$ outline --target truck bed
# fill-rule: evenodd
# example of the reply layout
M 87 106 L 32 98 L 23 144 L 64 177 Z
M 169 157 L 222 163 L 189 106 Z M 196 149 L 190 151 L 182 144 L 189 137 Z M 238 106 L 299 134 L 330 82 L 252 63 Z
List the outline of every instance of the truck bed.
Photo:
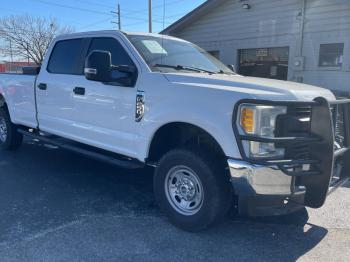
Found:
M 14 106 L 9 107 L 10 116 L 14 124 L 25 125 L 29 127 L 37 127 L 36 115 L 35 94 L 35 89 L 36 75 L 21 74 L 9 73 L 0 73 L 0 95 L 2 95 L 9 104 L 14 105 Z

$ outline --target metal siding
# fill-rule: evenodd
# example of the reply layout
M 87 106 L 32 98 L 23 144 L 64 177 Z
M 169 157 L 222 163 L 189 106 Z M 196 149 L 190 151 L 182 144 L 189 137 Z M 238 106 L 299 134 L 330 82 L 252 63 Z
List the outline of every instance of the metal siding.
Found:
M 298 43 L 301 24 L 299 15 L 303 5 L 303 0 L 248 0 L 244 2 L 251 5 L 251 10 L 245 10 L 241 7 L 243 3 L 239 0 L 227 0 L 182 30 L 172 34 L 197 44 L 208 50 L 220 50 L 220 58 L 224 63 L 237 65 L 238 59 L 237 54 L 239 49 L 251 48 L 290 46 L 290 55 L 288 79 L 294 81 L 299 77 L 303 78 L 304 82 L 332 89 L 345 90 L 350 91 L 350 37 L 350 1 L 344 0 L 307 0 L 306 5 L 303 47 L 303 55 L 305 59 L 305 66 L 303 71 L 296 70 L 294 66 L 294 57 L 298 55 Z M 330 68 L 318 68 L 319 48 L 320 43 L 338 43 L 345 43 L 343 67 L 337 70 Z

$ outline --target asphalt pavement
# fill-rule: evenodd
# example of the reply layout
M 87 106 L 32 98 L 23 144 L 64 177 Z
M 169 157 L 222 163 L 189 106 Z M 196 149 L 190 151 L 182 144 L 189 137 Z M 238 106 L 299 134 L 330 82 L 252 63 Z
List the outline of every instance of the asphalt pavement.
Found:
M 350 184 L 346 185 L 338 190 L 329 197 L 325 206 L 318 210 L 308 209 L 285 216 L 250 219 L 238 218 L 233 209 L 228 217 L 221 225 L 200 233 L 188 233 L 180 230 L 171 225 L 155 204 L 152 189 L 152 169 L 132 170 L 125 170 L 66 151 L 34 141 L 27 141 L 18 152 L 0 152 L 0 261 L 155 261 L 342 261 L 350 261 Z

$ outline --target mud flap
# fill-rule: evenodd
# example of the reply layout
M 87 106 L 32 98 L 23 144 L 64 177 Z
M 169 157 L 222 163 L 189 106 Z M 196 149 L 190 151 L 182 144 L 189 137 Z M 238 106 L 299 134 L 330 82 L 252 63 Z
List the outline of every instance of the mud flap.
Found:
M 319 142 L 309 144 L 309 152 L 312 152 L 312 158 L 318 160 L 318 163 L 311 167 L 321 173 L 314 175 L 301 177 L 301 184 L 305 186 L 306 190 L 305 199 L 305 206 L 316 208 L 321 207 L 324 203 L 328 194 L 330 183 L 332 177 L 334 160 L 334 144 L 333 146 L 334 137 L 333 118 L 330 110 L 330 106 L 327 100 L 323 98 L 318 98 L 314 101 L 318 103 L 313 106 L 311 117 L 311 133 L 321 138 Z

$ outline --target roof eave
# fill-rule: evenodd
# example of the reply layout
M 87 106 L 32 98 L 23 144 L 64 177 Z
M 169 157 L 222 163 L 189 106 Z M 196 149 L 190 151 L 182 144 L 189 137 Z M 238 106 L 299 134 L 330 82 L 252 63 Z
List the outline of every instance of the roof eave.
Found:
M 222 3 L 227 0 L 208 0 L 202 4 L 181 18 L 160 32 L 160 34 L 164 34 L 168 35 L 180 30 L 188 24 L 199 18 L 204 15 L 209 11 Z

